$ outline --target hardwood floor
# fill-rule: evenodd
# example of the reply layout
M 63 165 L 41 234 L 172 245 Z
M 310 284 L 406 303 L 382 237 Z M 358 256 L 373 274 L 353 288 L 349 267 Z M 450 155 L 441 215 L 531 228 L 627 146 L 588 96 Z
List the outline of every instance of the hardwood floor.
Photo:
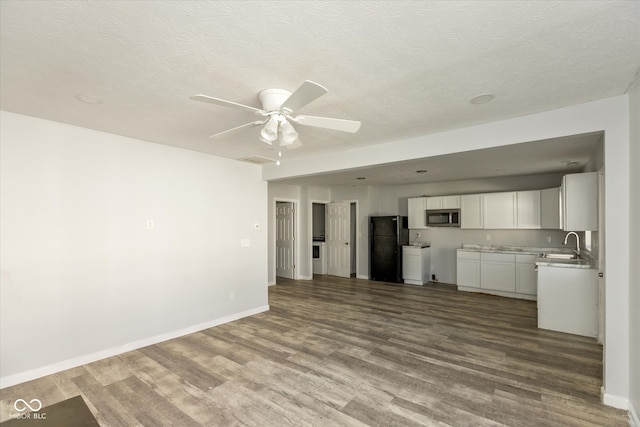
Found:
M 14 400 L 23 396 L 37 396 L 46 406 L 81 393 L 101 426 L 220 426 L 239 425 L 262 426 L 396 426 L 628 426 L 627 412 L 601 405 L 599 397 L 602 374 L 602 349 L 593 339 L 536 329 L 536 302 L 469 293 L 435 287 L 418 287 L 317 275 L 313 281 L 280 280 L 268 290 L 271 311 L 1 390 L 1 421 L 10 417 Z

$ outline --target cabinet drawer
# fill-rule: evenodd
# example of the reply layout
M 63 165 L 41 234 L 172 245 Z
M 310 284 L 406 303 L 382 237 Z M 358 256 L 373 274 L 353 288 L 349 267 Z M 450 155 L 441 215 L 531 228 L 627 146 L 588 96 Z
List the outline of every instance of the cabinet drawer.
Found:
M 536 260 L 538 256 L 537 254 L 517 254 L 515 255 L 516 263 L 535 264 Z
M 480 252 L 471 251 L 457 250 L 457 258 L 459 259 L 463 259 L 480 260 Z
M 504 262 L 515 263 L 515 254 L 493 253 L 481 253 L 481 260 L 484 261 L 489 261 Z

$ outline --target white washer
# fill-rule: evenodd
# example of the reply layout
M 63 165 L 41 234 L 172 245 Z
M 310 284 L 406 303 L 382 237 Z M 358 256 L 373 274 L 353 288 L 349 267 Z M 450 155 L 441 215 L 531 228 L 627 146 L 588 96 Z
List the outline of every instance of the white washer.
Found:
M 312 250 L 313 262 L 313 274 L 327 274 L 327 267 L 326 246 L 325 242 L 313 242 Z

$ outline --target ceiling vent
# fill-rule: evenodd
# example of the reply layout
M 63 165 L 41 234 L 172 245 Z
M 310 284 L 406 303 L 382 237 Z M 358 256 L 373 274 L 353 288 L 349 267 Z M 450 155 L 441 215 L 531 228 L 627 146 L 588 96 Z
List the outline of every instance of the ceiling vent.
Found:
M 251 157 L 240 158 L 237 160 L 246 162 L 260 165 L 275 162 L 275 160 L 273 159 L 268 158 L 259 156 L 249 156 Z

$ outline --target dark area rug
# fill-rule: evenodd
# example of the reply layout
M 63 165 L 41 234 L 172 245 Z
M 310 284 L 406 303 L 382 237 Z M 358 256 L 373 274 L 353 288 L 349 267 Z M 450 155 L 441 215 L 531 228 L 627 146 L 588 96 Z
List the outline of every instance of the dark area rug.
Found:
M 20 418 L 13 418 L 0 423 L 0 427 L 70 427 L 93 426 L 100 426 L 81 396 L 74 397 L 43 408 L 36 412 L 31 413 L 27 412 L 21 414 Z

